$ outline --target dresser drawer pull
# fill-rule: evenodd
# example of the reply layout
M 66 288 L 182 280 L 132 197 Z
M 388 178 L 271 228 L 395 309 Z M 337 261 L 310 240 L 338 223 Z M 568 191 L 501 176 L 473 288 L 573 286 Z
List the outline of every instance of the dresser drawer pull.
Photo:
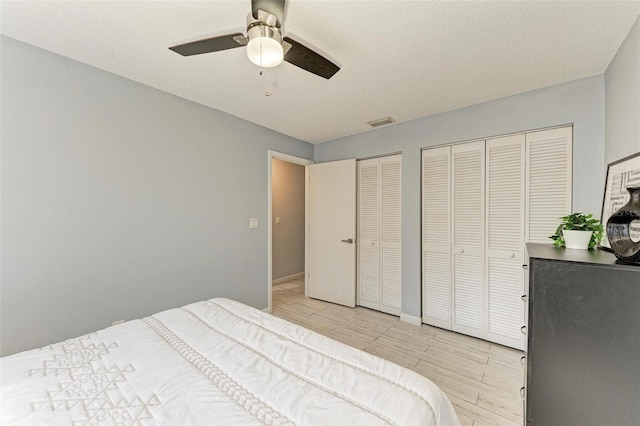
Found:
M 520 392 L 521 397 L 524 399 L 525 397 L 525 387 L 521 387 Z
M 526 335 L 527 333 L 526 326 L 522 326 L 521 329 L 522 334 Z
M 521 364 L 524 366 L 526 363 L 526 357 L 524 356 L 523 355 L 520 359 Z
M 521 298 L 523 302 L 527 302 L 527 297 L 526 295 L 522 295 Z

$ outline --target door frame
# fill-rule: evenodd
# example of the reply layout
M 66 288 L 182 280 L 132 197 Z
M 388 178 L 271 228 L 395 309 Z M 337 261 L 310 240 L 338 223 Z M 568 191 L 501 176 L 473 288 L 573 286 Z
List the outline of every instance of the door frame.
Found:
M 267 175 L 268 189 L 267 233 L 268 259 L 267 275 L 268 297 L 268 305 L 265 311 L 272 313 L 272 206 L 272 160 L 276 159 L 300 165 L 305 166 L 305 271 L 305 294 L 307 294 L 308 246 L 307 232 L 308 224 L 308 173 L 306 170 L 306 166 L 314 164 L 314 161 L 268 149 L 268 177 Z

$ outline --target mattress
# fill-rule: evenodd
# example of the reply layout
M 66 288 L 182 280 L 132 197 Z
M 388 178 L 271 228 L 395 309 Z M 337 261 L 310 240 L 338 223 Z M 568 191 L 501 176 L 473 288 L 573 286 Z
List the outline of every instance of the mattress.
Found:
M 111 327 L 94 333 L 42 348 L 28 351 L 0 359 L 1 383 L 1 423 L 23 425 L 52 424 L 93 424 L 240 425 L 251 424 L 286 425 L 290 424 L 329 425 L 458 425 L 458 420 L 448 399 L 436 385 L 415 372 L 229 299 L 211 299 Z

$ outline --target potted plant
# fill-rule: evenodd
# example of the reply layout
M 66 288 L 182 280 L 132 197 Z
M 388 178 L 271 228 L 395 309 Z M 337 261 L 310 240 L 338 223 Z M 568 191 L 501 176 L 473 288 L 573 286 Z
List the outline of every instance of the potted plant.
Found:
M 592 248 L 598 245 L 603 236 L 604 230 L 602 225 L 599 220 L 593 218 L 592 214 L 573 213 L 573 214 L 566 216 L 560 218 L 562 222 L 556 230 L 555 234 L 549 237 L 554 241 L 553 245 L 575 249 L 585 249 Z

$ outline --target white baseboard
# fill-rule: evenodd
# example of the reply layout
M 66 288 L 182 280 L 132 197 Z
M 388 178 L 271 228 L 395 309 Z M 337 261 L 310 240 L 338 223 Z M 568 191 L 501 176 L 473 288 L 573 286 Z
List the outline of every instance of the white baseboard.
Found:
M 414 325 L 420 326 L 422 323 L 421 317 L 417 317 L 402 313 L 400 315 L 400 320 Z
M 292 280 L 305 277 L 304 276 L 304 272 L 299 272 L 301 273 L 298 273 L 272 280 L 272 285 L 275 285 L 283 283 Z

